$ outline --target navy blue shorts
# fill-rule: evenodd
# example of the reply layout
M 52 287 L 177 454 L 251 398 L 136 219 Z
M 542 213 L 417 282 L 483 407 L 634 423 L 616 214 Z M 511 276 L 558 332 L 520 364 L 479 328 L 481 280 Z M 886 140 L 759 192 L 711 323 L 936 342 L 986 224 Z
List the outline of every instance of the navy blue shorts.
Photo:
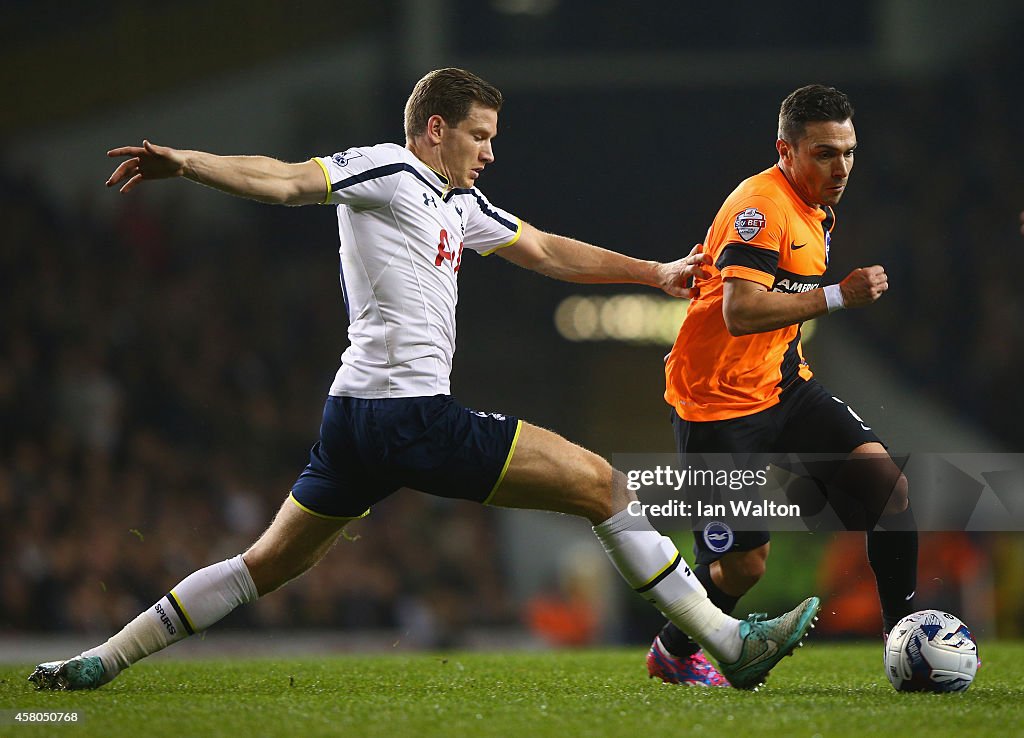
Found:
M 881 443 L 880 439 L 845 402 L 835 397 L 816 380 L 795 382 L 783 391 L 778 404 L 755 414 L 725 420 L 701 422 L 685 421 L 673 411 L 672 416 L 678 453 L 718 453 L 741 454 L 751 457 L 763 457 L 764 462 L 771 462 L 774 456 L 792 453 L 846 455 L 864 443 Z M 768 531 L 733 531 L 723 523 L 714 523 L 702 529 L 694 531 L 695 543 L 694 551 L 698 564 L 708 564 L 731 551 L 745 551 L 757 548 L 771 540 Z M 760 460 L 747 459 L 748 466 L 760 465 Z M 823 469 L 822 475 L 828 478 L 833 473 Z
M 513 453 L 522 422 L 517 418 L 467 409 L 446 394 L 428 397 L 371 399 L 329 396 L 325 405 L 319 440 L 312 448 L 309 463 L 292 487 L 292 497 L 302 508 L 318 516 L 332 518 L 360 518 L 373 505 L 404 486 L 437 496 L 487 502 L 502 480 Z

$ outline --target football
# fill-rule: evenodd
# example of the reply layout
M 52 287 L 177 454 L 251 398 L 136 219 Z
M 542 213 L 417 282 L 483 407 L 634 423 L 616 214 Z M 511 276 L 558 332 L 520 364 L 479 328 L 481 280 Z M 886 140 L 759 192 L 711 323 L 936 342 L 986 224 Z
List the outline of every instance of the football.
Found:
M 962 692 L 971 685 L 980 663 L 975 639 L 965 624 L 956 616 L 937 610 L 922 610 L 902 618 L 888 635 L 885 650 L 885 668 L 889 680 L 897 691 L 912 692 L 922 691 L 935 692 Z

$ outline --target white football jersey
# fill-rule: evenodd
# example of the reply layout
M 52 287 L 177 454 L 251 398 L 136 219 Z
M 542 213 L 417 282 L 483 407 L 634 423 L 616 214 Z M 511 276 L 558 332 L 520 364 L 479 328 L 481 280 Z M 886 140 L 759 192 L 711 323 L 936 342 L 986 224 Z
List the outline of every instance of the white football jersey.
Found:
M 350 322 L 348 333 L 350 343 L 329 394 L 365 398 L 409 397 L 450 394 L 450 376 L 456 341 L 457 281 L 464 247 L 485 255 L 517 241 L 523 228 L 519 218 L 490 204 L 478 189 L 449 188 L 447 180 L 418 159 L 410 150 L 396 144 L 354 148 L 330 156 L 314 158 L 324 171 L 329 193 L 324 203 L 337 205 L 340 242 L 341 286 Z

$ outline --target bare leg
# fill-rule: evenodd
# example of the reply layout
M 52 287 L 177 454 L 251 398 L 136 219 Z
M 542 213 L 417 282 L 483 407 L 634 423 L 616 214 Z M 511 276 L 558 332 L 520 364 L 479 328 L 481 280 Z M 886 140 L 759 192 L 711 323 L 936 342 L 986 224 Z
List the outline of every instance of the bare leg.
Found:
M 713 654 L 732 662 L 740 653 L 739 622 L 727 616 L 708 599 L 704 587 L 695 577 L 672 542 L 655 530 L 643 515 L 629 515 L 627 504 L 636 498 L 626 487 L 624 475 L 614 469 L 602 458 L 552 432 L 524 423 L 516 449 L 504 479 L 490 501 L 492 505 L 553 511 L 582 516 L 589 520 L 610 558 L 627 583 L 662 612 L 683 631 L 691 634 Z
M 914 599 L 917 578 L 918 534 L 909 501 L 909 483 L 880 443 L 865 443 L 854 450 L 849 457 L 853 463 L 846 465 L 856 472 L 851 479 L 842 479 L 839 483 L 847 485 L 847 494 L 856 495 L 859 491 L 870 511 L 866 544 L 868 560 L 874 573 L 882 611 L 883 632 L 888 633 L 899 619 L 915 610 Z M 875 522 L 887 530 L 875 529 Z
M 302 509 L 289 497 L 282 505 L 270 526 L 243 555 L 243 559 L 256 586 L 259 596 L 268 594 L 305 572 L 321 560 L 336 542 L 343 528 L 351 519 L 347 518 L 325 518 L 314 515 Z
M 39 665 L 31 678 L 41 687 L 63 689 L 94 688 L 112 680 L 124 669 L 146 656 L 211 626 L 236 608 L 276 589 L 315 565 L 333 545 L 349 518 L 323 518 L 301 509 L 290 496 L 283 504 L 269 527 L 245 554 L 205 567 L 188 576 L 106 642 L 66 662 L 55 662 Z
M 606 460 L 550 431 L 524 422 L 515 452 L 503 481 L 488 503 L 494 506 L 552 511 L 581 516 L 596 525 L 625 509 L 629 502 L 636 499 L 636 495 L 627 490 L 624 476 L 613 469 Z

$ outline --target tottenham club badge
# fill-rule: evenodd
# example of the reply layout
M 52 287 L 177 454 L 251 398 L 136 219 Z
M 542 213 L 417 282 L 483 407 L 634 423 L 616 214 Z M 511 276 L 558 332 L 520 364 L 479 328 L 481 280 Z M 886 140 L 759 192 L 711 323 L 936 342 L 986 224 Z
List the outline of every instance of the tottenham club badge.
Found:
M 766 224 L 765 216 L 755 208 L 748 208 L 736 215 L 734 223 L 734 228 L 745 243 L 750 240 L 763 230 Z

